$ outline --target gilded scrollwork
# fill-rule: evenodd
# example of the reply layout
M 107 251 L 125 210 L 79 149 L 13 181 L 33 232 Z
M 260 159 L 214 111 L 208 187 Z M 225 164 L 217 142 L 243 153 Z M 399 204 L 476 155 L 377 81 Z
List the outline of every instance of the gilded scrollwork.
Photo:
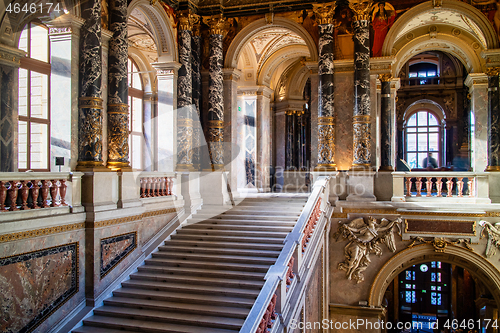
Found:
M 318 4 L 313 4 L 313 10 L 316 15 L 316 19 L 319 25 L 332 24 L 333 24 L 333 20 L 335 12 L 336 6 L 336 1 L 332 1 L 334 2 Z
M 320 123 L 318 127 L 318 148 L 319 164 L 334 164 L 335 140 L 335 127 L 333 123 L 327 124 L 329 125 L 324 125 Z
M 129 134 L 128 127 L 128 112 L 126 113 L 108 113 L 108 162 L 122 162 L 128 164 L 129 148 L 128 138 Z
M 353 134 L 354 139 L 353 142 L 354 159 L 353 164 L 356 165 L 360 165 L 369 164 L 371 159 L 370 147 L 371 145 L 371 134 L 370 123 L 354 123 L 353 126 L 354 133 Z
M 473 249 L 470 244 L 471 244 L 470 239 L 458 239 L 453 241 L 446 239 L 438 237 L 428 240 L 427 240 L 422 237 L 411 237 L 412 243 L 407 248 L 411 248 L 416 245 L 421 244 L 427 244 L 431 245 L 435 248 L 435 252 L 441 253 L 445 252 L 448 245 L 457 246 L 463 244 L 466 249 L 473 251 Z
M 92 108 L 80 109 L 80 140 L 79 144 L 80 148 L 80 161 L 97 161 L 101 160 L 102 148 L 102 110 Z
M 372 0 L 349 0 L 349 6 L 351 10 L 355 13 L 354 20 L 357 21 L 364 20 L 368 21 L 369 19 L 370 13 L 369 13 L 372 6 L 373 2 Z
M 396 252 L 395 231 L 401 236 L 402 228 L 402 218 L 398 218 L 392 221 L 382 218 L 379 223 L 375 218 L 369 216 L 366 220 L 363 217 L 355 219 L 349 222 L 340 224 L 338 229 L 334 236 L 338 242 L 340 237 L 349 240 L 349 243 L 345 246 L 344 251 L 345 260 L 338 264 L 338 269 L 346 272 L 347 279 L 356 281 L 358 284 L 364 280 L 362 272 L 367 269 L 371 261 L 369 257 L 371 254 L 382 255 L 381 243 L 385 244 L 391 252 Z

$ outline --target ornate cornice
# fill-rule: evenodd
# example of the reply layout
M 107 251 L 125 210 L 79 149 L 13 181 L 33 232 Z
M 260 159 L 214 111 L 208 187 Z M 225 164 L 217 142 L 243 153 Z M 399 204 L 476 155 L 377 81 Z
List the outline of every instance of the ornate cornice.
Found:
M 23 51 L 16 48 L 10 47 L 6 45 L 0 44 L 0 64 L 1 64 L 13 67 L 19 67 L 21 58 L 25 57 L 26 53 L 26 52 Z

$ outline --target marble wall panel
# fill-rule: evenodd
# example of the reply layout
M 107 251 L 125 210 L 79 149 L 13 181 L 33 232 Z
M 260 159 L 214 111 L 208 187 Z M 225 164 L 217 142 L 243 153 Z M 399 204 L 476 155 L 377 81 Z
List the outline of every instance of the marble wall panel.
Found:
M 271 158 L 272 136 L 271 128 L 272 124 L 270 105 L 270 98 L 260 95 L 257 98 L 257 163 L 256 168 L 257 186 L 266 192 L 270 185 L 270 172 Z
M 323 290 L 322 285 L 323 281 L 322 277 L 323 273 L 321 259 L 321 254 L 315 266 L 311 277 L 309 281 L 306 293 L 304 318 L 305 322 L 320 322 L 324 319 L 322 315 L 323 313 L 322 306 L 323 308 Z M 316 333 L 323 332 L 323 330 L 317 327 L 315 329 L 313 325 L 313 328 L 307 331 L 312 333 Z
M 353 130 L 352 119 L 354 103 L 354 78 L 352 72 L 344 72 L 335 74 L 335 108 L 337 117 L 336 122 L 336 149 L 335 158 L 338 170 L 346 170 L 351 167 L 353 158 Z
M 16 143 L 17 131 L 17 106 L 16 89 L 14 89 L 18 84 L 18 70 L 3 64 L 0 68 L 0 96 L 1 100 L 0 113 L 0 171 L 5 172 L 17 171 L 17 166 L 14 162 L 17 161 L 16 151 L 17 141 Z
M 101 279 L 132 252 L 137 246 L 137 232 L 134 232 L 125 234 L 106 238 L 100 240 L 101 246 L 101 261 L 100 273 Z
M 177 215 L 173 213 L 171 214 L 167 214 L 160 216 L 150 217 L 144 218 L 140 224 L 138 229 L 139 239 L 139 245 L 143 246 L 164 227 Z

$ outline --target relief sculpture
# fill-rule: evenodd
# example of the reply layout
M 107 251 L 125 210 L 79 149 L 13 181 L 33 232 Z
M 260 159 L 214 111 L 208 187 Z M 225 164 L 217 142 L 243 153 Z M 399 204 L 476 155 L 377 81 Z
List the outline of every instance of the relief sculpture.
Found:
M 487 243 L 485 252 L 485 256 L 488 258 L 496 254 L 497 248 L 500 248 L 500 231 L 497 224 L 493 225 L 489 222 L 485 221 L 480 221 L 479 223 L 483 228 L 481 233 L 481 237 L 487 237 Z
M 346 271 L 346 277 L 350 280 L 355 280 L 358 284 L 364 280 L 363 272 L 367 268 L 371 261 L 369 257 L 371 254 L 382 255 L 381 243 L 385 244 L 392 252 L 396 252 L 395 237 L 395 230 L 401 236 L 401 227 L 402 219 L 398 218 L 392 222 L 382 217 L 379 223 L 375 218 L 370 216 L 366 220 L 361 217 L 340 225 L 334 237 L 338 240 L 341 237 L 350 241 L 344 248 L 345 260 L 338 265 L 338 269 Z

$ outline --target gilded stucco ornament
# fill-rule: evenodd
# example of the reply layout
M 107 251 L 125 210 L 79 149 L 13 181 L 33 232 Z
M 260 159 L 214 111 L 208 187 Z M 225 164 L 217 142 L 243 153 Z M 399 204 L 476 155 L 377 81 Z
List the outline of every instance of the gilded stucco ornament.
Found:
M 373 0 L 349 0 L 349 6 L 351 10 L 355 13 L 354 20 L 357 21 L 365 20 L 366 21 L 370 20 L 370 10 L 373 4 Z
M 433 246 L 436 252 L 440 253 L 444 253 L 448 245 L 457 246 L 463 244 L 465 248 L 470 251 L 474 251 L 470 244 L 471 243 L 470 239 L 460 239 L 452 241 L 450 240 L 438 237 L 428 240 L 427 240 L 422 237 L 411 237 L 412 243 L 407 248 L 411 248 L 416 245 L 421 244 L 428 244 Z
M 381 256 L 382 252 L 381 243 L 385 244 L 391 252 L 396 252 L 395 232 L 401 235 L 401 227 L 402 219 L 398 218 L 392 221 L 382 218 L 379 223 L 375 218 L 369 216 L 366 220 L 361 217 L 340 225 L 334 237 L 338 240 L 341 235 L 343 239 L 350 240 L 344 249 L 345 260 L 338 264 L 338 269 L 346 272 L 347 279 L 354 280 L 359 283 L 365 279 L 362 273 L 367 268 L 371 261 L 369 257 L 371 253 Z
M 481 233 L 481 237 L 487 237 L 487 243 L 485 252 L 485 256 L 488 258 L 496 254 L 497 247 L 500 249 L 500 227 L 498 223 L 494 225 L 486 221 L 480 221 L 479 223 L 483 228 Z

